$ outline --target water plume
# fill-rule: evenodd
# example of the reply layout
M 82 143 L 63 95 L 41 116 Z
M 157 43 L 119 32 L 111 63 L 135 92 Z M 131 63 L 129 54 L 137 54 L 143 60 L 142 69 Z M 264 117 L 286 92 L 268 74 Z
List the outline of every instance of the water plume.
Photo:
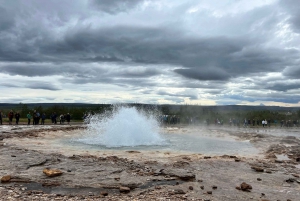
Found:
M 82 138 L 76 140 L 76 141 L 87 144 L 96 145 L 101 145 L 107 147 L 139 146 L 146 145 L 152 146 L 155 145 L 162 145 L 166 144 L 166 140 L 160 136 L 159 131 L 159 123 L 157 120 L 156 115 L 149 111 L 139 111 L 135 108 L 132 107 L 116 106 L 111 111 L 107 111 L 101 114 L 92 115 L 89 119 L 89 123 L 87 124 L 87 128 Z

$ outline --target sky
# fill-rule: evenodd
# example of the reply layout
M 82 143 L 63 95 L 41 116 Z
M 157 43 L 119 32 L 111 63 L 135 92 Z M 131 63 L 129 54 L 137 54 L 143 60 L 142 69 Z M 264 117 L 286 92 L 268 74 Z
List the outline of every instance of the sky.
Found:
M 144 0 L 9 0 L 0 0 L 0 103 L 134 103 L 157 104 L 229 105 L 300 106 L 300 0 Z

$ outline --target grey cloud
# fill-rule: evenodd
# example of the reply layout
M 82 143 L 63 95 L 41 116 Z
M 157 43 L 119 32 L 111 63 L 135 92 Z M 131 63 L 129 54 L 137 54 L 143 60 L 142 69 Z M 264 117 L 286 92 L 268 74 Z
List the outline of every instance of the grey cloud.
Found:
M 165 96 L 165 95 L 169 96 L 173 97 L 171 96 L 178 97 L 187 97 L 191 100 L 197 100 L 198 98 L 197 94 L 190 92 L 184 92 L 172 93 L 164 91 L 159 90 L 161 91 L 157 92 L 158 95 L 162 95 Z
M 53 83 L 38 81 L 30 81 L 25 83 L 25 84 L 21 82 L 17 81 L 18 82 L 14 81 L 17 83 L 13 84 L 5 83 L 1 83 L 0 85 L 4 87 L 15 88 L 23 88 L 38 89 L 49 90 L 56 91 L 61 89 L 57 87 L 52 84 Z
M 300 15 L 299 11 L 300 9 L 300 5 L 298 0 L 281 0 L 279 5 L 286 9 L 285 12 L 286 12 L 290 15 L 288 19 L 289 22 L 291 26 L 296 32 L 300 33 Z
M 294 66 L 285 68 L 282 73 L 285 76 L 289 78 L 300 79 L 300 62 L 299 64 Z
M 55 86 L 51 83 L 43 82 L 30 82 L 24 85 L 25 88 L 36 89 L 40 89 L 47 90 L 56 91 L 61 89 Z
M 205 69 L 176 69 L 173 71 L 185 77 L 200 80 L 227 80 L 231 77 L 230 76 L 228 73 L 221 69 L 217 68 L 209 68 Z
M 4 8 L 0 6 L 0 33 L 2 30 L 6 30 L 9 29 L 14 26 L 14 22 L 15 23 L 13 16 L 14 17 L 9 11 Z
M 285 92 L 293 89 L 300 89 L 300 83 L 277 83 L 270 86 L 267 86 L 266 89 L 269 89 L 277 91 L 281 91 Z
M 115 14 L 120 12 L 124 12 L 134 8 L 140 3 L 144 2 L 145 0 L 106 0 L 90 0 L 91 4 L 91 6 L 96 6 L 97 9 L 104 12 L 112 14 Z

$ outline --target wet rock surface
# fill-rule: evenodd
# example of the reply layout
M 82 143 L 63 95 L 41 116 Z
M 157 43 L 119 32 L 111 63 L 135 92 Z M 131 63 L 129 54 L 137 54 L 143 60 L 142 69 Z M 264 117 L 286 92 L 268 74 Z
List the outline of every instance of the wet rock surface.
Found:
M 299 181 L 300 168 L 295 167 L 300 164 L 296 159 L 300 157 L 299 140 L 296 136 L 290 138 L 248 133 L 231 133 L 239 138 L 249 140 L 262 151 L 261 157 L 224 156 L 204 156 L 200 154 L 165 154 L 157 152 L 130 151 L 122 151 L 114 154 L 103 151 L 98 154 L 92 154 L 84 152 L 76 155 L 58 151 L 50 153 L 42 149 L 35 149 L 28 146 L 15 145 L 10 139 L 39 139 L 51 134 L 52 131 L 71 134 L 72 130 L 83 129 L 79 126 L 42 129 L 28 130 L 18 129 L 1 133 L 0 160 L 0 178 L 6 177 L 5 181 L 0 184 L 0 197 L 6 200 L 142 200 L 260 200 L 296 200 L 300 197 L 299 190 L 300 186 Z M 49 177 L 42 172 L 46 170 L 58 170 L 64 173 L 54 177 Z M 288 160 L 282 160 L 277 156 L 284 154 Z M 275 162 L 280 159 L 282 163 Z M 241 190 L 236 190 L 237 186 Z

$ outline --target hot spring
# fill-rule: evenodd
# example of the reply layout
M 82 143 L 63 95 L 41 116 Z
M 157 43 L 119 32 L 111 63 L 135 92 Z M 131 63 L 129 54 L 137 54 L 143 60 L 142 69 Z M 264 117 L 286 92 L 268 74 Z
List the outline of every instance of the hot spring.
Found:
M 157 114 L 138 110 L 134 108 L 122 107 L 115 107 L 113 111 L 102 114 L 93 115 L 89 120 L 86 130 L 79 132 L 81 132 L 78 137 L 70 139 L 66 138 L 59 141 L 65 144 L 81 150 L 89 150 L 93 151 L 100 150 L 131 150 L 146 151 L 155 150 L 164 151 L 183 152 L 207 154 L 223 154 L 253 155 L 259 152 L 253 147 L 249 141 L 238 141 L 224 131 L 208 129 L 203 126 L 181 128 L 179 127 L 167 127 L 161 126 L 158 120 Z

